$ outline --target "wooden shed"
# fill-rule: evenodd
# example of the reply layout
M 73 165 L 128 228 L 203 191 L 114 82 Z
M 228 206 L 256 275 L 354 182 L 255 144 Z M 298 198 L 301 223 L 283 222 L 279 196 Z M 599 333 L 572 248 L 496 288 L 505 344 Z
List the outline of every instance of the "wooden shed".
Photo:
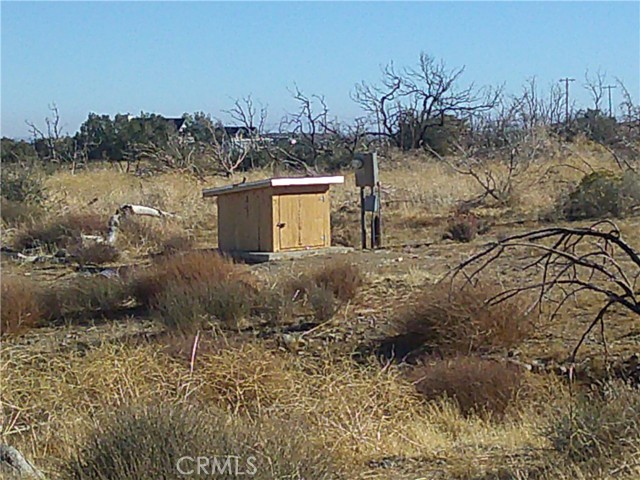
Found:
M 218 246 L 222 251 L 269 252 L 281 252 L 329 247 L 331 243 L 330 210 L 329 188 L 331 184 L 342 184 L 345 178 L 339 175 L 329 177 L 275 178 L 202 190 L 204 198 L 217 197 L 218 211 Z

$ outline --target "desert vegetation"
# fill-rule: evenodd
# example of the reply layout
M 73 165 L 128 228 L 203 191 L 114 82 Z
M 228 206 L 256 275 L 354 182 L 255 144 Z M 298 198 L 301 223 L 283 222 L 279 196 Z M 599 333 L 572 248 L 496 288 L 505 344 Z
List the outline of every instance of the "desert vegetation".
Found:
M 385 67 L 380 82 L 359 84 L 353 96 L 368 115 L 349 126 L 333 121 L 323 96 L 292 90 L 300 110 L 286 115 L 286 138 L 263 131 L 266 111 L 250 97 L 236 101 L 230 110 L 248 134 L 239 149 L 225 129 L 204 113 L 185 115 L 188 139 L 170 130 L 162 117 L 150 114 L 137 119 L 91 115 L 74 137 L 34 125 L 33 143 L 2 139 L 1 441 L 19 449 L 49 479 L 181 478 L 176 463 L 186 455 L 212 457 L 228 455 L 263 479 L 636 479 L 640 473 L 639 259 L 640 201 L 638 109 L 628 97 L 619 119 L 587 107 L 565 119 L 560 91 L 543 92 L 532 80 L 514 97 L 494 89 L 459 89 L 455 82 L 463 74 L 423 54 L 414 68 Z M 338 172 L 350 177 L 353 153 L 366 147 L 379 151 L 385 247 L 374 251 L 353 250 L 256 265 L 240 264 L 217 252 L 216 204 L 201 200 L 201 188 L 285 175 Z M 355 248 L 360 242 L 358 192 L 349 180 L 331 190 L 332 243 Z M 159 217 L 122 217 L 116 239 L 106 243 L 112 215 L 124 205 L 144 205 L 170 213 Z M 231 478 L 235 463 L 221 464 L 218 478 Z

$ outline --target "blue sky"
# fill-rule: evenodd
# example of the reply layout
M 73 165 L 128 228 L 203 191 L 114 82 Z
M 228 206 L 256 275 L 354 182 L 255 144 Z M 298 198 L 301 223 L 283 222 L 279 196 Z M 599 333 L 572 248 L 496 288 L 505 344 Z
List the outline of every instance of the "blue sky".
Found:
M 349 97 L 355 84 L 363 80 L 374 82 L 380 77 L 380 67 L 392 60 L 399 66 L 416 64 L 421 50 L 445 61 L 449 67 L 467 66 L 462 80 L 480 85 L 506 83 L 507 91 L 516 92 L 527 78 L 535 75 L 544 87 L 564 76 L 575 77 L 571 95 L 581 106 L 589 103 L 589 95 L 581 87 L 586 69 L 606 71 L 611 82 L 616 76 L 623 80 L 637 103 L 640 99 L 640 2 L 302 2 L 21 2 L 1 1 L 1 78 L 2 136 L 22 137 L 28 134 L 25 119 L 42 125 L 50 103 L 57 103 L 67 132 L 74 133 L 90 112 L 107 114 L 153 112 L 176 117 L 185 112 L 204 111 L 225 119 L 222 111 L 231 107 L 234 99 L 248 94 L 268 105 L 270 124 L 276 124 L 284 112 L 295 107 L 288 90 L 296 84 L 304 93 L 325 94 L 331 113 L 347 121 L 360 113 Z

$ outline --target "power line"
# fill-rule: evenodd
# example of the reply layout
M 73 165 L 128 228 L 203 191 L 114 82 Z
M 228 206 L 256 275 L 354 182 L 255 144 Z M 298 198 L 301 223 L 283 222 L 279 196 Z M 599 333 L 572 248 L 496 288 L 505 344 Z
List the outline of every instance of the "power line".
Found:
M 571 82 L 575 81 L 575 79 L 567 77 L 559 80 L 559 81 L 565 83 L 565 121 L 568 125 L 569 121 L 569 82 Z
M 608 91 L 609 112 L 609 117 L 613 117 L 612 110 L 612 103 L 611 90 L 617 88 L 617 86 L 615 85 L 608 85 L 601 88 L 609 90 Z

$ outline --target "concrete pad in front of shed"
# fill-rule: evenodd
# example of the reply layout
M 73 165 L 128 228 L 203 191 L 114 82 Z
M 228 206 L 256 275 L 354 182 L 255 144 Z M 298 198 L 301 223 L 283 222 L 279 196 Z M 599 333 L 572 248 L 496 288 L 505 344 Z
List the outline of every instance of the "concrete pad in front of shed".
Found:
M 265 263 L 265 262 L 276 261 L 290 260 L 319 255 L 327 255 L 353 252 L 355 248 L 349 247 L 335 246 L 326 248 L 301 250 L 278 252 L 262 252 L 240 251 L 223 252 L 223 254 L 229 256 L 235 260 L 250 264 Z

